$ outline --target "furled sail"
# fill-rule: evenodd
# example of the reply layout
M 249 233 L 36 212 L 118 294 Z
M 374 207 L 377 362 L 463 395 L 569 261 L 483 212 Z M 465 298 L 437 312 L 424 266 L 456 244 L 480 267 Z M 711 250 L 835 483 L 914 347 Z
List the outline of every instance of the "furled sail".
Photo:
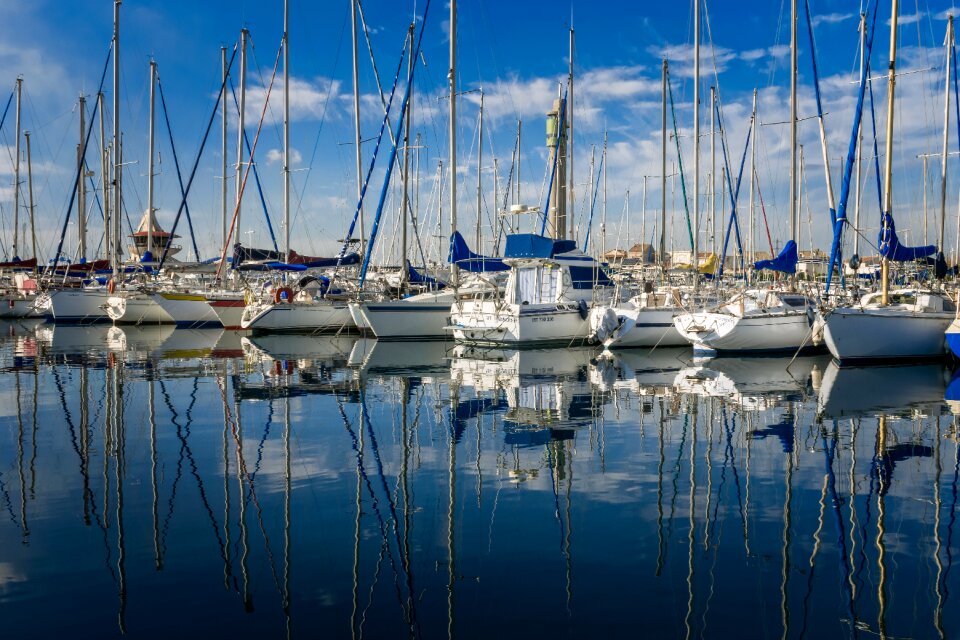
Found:
M 911 261 L 935 255 L 938 248 L 934 245 L 911 247 L 900 244 L 895 228 L 895 224 L 891 215 L 887 213 L 883 217 L 880 231 L 878 235 L 879 254 L 891 261 L 900 262 Z
M 455 264 L 461 269 L 475 273 L 504 271 L 510 268 L 500 259 L 483 256 L 471 251 L 462 235 L 458 231 L 451 235 L 448 262 Z
M 789 240 L 785 245 L 778 256 L 771 260 L 762 260 L 755 262 L 754 267 L 757 270 L 767 269 L 784 273 L 792 274 L 796 273 L 796 268 L 798 261 L 798 249 L 795 240 Z

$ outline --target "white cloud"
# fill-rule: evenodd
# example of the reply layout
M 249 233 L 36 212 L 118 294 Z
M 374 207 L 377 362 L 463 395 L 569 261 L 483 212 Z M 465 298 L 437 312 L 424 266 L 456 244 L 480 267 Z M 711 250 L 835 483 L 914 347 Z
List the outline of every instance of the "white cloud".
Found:
M 830 13 L 828 14 L 824 14 L 813 16 L 812 21 L 813 26 L 816 27 L 822 24 L 833 24 L 845 21 L 856 16 L 854 13 Z
M 271 165 L 281 163 L 283 158 L 283 154 L 282 149 L 272 148 L 266 153 L 265 160 L 266 164 Z M 300 152 L 294 148 L 290 148 L 290 155 L 291 169 L 302 162 L 302 156 Z
M 339 119 L 348 113 L 350 93 L 345 92 L 341 81 L 323 77 L 318 77 L 311 80 L 291 77 L 290 88 L 290 121 L 318 121 L 325 115 L 329 119 Z M 247 88 L 245 115 L 247 125 L 255 127 L 260 118 L 269 83 L 265 85 L 255 85 Z M 282 107 L 283 81 L 278 79 L 274 84 L 270 94 L 270 102 L 265 119 L 266 124 L 274 125 L 282 122 Z
M 902 14 L 898 16 L 898 25 L 903 26 L 917 23 L 926 15 L 926 11 L 918 11 L 917 13 L 909 14 Z M 886 23 L 888 26 L 892 23 L 889 18 Z

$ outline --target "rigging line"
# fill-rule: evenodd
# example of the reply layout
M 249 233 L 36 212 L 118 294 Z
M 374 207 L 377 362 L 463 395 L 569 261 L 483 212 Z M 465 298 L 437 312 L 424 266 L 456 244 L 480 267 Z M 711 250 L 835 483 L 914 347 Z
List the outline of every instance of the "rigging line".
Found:
M 290 224 L 293 225 L 301 212 L 306 189 L 309 183 L 309 179 L 312 173 L 314 163 L 319 146 L 320 138 L 326 119 L 327 111 L 335 85 L 335 82 L 328 82 L 327 93 L 323 106 L 323 109 L 320 116 L 320 121 L 309 162 L 300 192 L 297 197 L 296 209 Z M 337 70 L 340 58 L 346 25 L 346 12 L 341 27 L 340 37 L 334 59 L 332 77 L 336 77 Z M 308 236 L 311 228 L 307 226 L 306 228 Z
M 220 100 L 225 98 L 226 76 L 221 81 L 218 95 L 216 100 L 197 154 L 192 171 L 186 185 L 185 195 L 180 204 L 165 247 L 158 267 L 158 271 L 162 268 L 168 254 L 176 228 L 183 210 L 186 204 L 186 197 L 189 193 L 213 123 L 219 111 Z M 228 77 L 239 46 L 235 43 L 227 69 Z M 218 267 L 217 276 L 219 280 L 220 269 L 225 258 L 222 258 L 220 267 Z
M 674 138 L 676 145 L 679 171 L 683 201 L 691 249 L 694 244 L 685 182 L 683 170 L 682 157 L 673 96 L 672 86 L 672 82 L 669 70 L 667 70 L 666 74 L 674 134 Z
M 590 204 L 588 224 L 585 235 L 583 252 L 586 253 L 588 248 L 594 212 L 597 196 L 599 192 L 601 174 L 603 170 L 604 162 L 604 157 L 602 154 L 597 172 L 596 181 Z M 645 239 L 641 237 L 641 243 Z
M 282 45 L 278 50 L 270 82 L 265 96 L 264 103 L 251 151 L 238 194 L 236 203 L 226 239 L 222 250 L 221 259 L 216 272 L 216 280 L 219 282 L 226 259 L 226 253 L 235 229 L 245 188 L 254 162 L 254 156 L 262 130 L 271 94 L 276 78 L 282 51 Z M 221 86 L 221 96 L 225 87 Z M 213 117 L 210 119 L 212 125 Z
M 271 123 L 278 140 L 283 140 L 281 129 L 277 121 L 282 122 L 282 118 L 277 118 L 272 105 L 271 104 L 268 108 L 271 118 Z M 250 36 L 251 50 L 256 71 L 260 78 L 261 86 L 265 85 L 261 66 L 257 57 L 255 44 L 253 41 L 253 35 Z M 286 40 L 282 39 L 280 47 L 282 49 L 286 44 Z
M 390 179 L 396 160 L 398 148 L 395 142 L 392 146 L 390 156 L 377 210 L 371 230 L 370 238 L 367 250 L 360 273 L 358 288 L 362 289 L 373 250 L 385 200 L 388 192 Z M 398 139 L 403 130 L 405 118 L 417 65 L 412 64 L 408 73 L 407 84 L 401 104 L 401 110 L 399 115 L 394 140 Z M 431 0 L 427 0 L 424 10 L 421 27 L 413 57 L 413 61 L 419 56 L 425 31 L 426 22 Z M 456 180 L 456 175 L 451 177 Z
M 279 253 L 279 249 L 271 220 L 269 214 L 257 167 L 253 162 L 253 173 L 255 180 L 255 184 L 259 194 L 264 215 L 271 238 L 274 250 Z M 232 77 L 230 83 L 231 93 L 234 99 L 235 106 L 238 112 L 240 108 L 239 103 L 233 83 Z M 244 129 L 243 138 L 248 155 L 250 155 L 250 145 L 248 135 Z
M 331 284 L 334 282 L 351 241 L 362 207 L 366 193 L 376 162 L 377 157 L 383 138 L 384 130 L 388 128 L 389 116 L 403 64 L 407 51 L 407 38 L 404 38 L 404 43 L 399 58 L 396 72 L 388 103 L 381 124 L 379 133 L 361 189 L 354 215 L 344 239 L 343 245 L 338 255 L 337 264 L 331 276 Z M 368 252 L 373 250 L 368 244 Z
M 186 196 L 183 183 L 182 176 L 173 136 L 161 81 L 158 72 L 157 77 L 157 84 L 165 121 L 169 137 L 171 149 L 174 160 L 175 168 L 181 195 L 186 203 Z M 185 203 L 185 211 L 194 251 L 195 259 L 199 262 L 200 258 L 190 212 L 188 207 Z
M 360 0 L 357 0 L 357 6 L 364 36 L 370 58 L 372 68 L 377 87 L 381 105 L 384 110 L 385 115 L 387 115 L 388 105 L 383 93 L 379 72 L 376 64 L 369 32 Z M 392 130 L 388 129 L 388 131 L 392 144 L 396 145 L 397 141 Z M 416 67 L 416 59 L 414 59 L 413 66 Z
M 735 191 L 733 187 L 728 157 L 726 137 L 722 117 L 720 117 L 720 136 L 723 165 L 726 169 L 727 192 L 730 198 L 731 206 L 730 216 L 727 223 L 727 230 L 725 236 L 717 274 L 722 277 L 731 229 L 735 229 L 738 249 L 740 257 L 741 269 L 745 270 L 744 256 L 737 212 L 737 204 L 742 177 L 748 151 L 753 127 L 748 128 L 746 140 L 737 179 Z M 720 114 L 720 104 L 719 99 L 714 103 L 715 111 Z
M 540 235 L 545 235 L 546 226 L 550 211 L 550 201 L 551 197 L 560 154 L 560 147 L 561 139 L 565 139 L 566 119 L 567 90 L 565 90 L 562 98 L 557 120 L 557 128 L 554 147 L 554 156 L 550 172 L 546 195 L 545 204 L 541 206 L 541 210 L 543 218 Z M 558 192 L 558 209 L 561 196 Z M 451 176 L 454 181 L 456 176 Z
M 754 178 L 761 208 L 762 216 L 770 250 L 771 260 L 775 257 L 770 230 L 767 218 L 758 175 L 754 172 Z
M 864 58 L 866 63 L 861 74 L 857 105 L 854 112 L 854 119 L 852 132 L 844 167 L 843 179 L 841 185 L 841 194 L 837 214 L 837 220 L 834 226 L 834 235 L 831 245 L 831 252 L 830 263 L 827 273 L 825 293 L 829 294 L 832 281 L 834 267 L 838 264 L 838 257 L 842 262 L 841 247 L 843 229 L 846 222 L 846 209 L 850 188 L 850 181 L 857 144 L 857 135 L 860 129 L 865 91 L 868 85 L 870 53 L 872 50 L 875 28 L 871 28 L 869 34 Z M 875 10 L 872 21 L 875 27 L 878 11 Z M 840 277 L 843 278 L 843 269 L 840 269 Z
M 64 240 L 67 232 L 71 213 L 76 197 L 81 176 L 83 169 L 83 163 L 77 163 L 78 165 L 67 209 L 64 217 L 64 221 L 56 251 L 53 257 L 55 264 L 59 261 L 63 247 Z M 81 157 L 85 157 L 96 119 L 97 105 L 95 105 L 89 123 L 81 151 Z M 98 92 L 102 91 L 111 57 L 113 53 L 113 43 L 109 46 L 101 77 Z

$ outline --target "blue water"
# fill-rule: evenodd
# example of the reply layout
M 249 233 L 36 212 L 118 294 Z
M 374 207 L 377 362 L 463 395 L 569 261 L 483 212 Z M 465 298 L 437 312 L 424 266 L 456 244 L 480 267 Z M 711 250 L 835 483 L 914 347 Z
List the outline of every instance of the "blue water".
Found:
M 520 352 L 464 349 L 442 344 L 398 345 L 339 337 L 246 338 L 225 332 L 4 324 L 0 341 L 0 613 L 5 638 L 313 637 L 358 638 L 706 637 L 711 638 L 960 637 L 958 497 L 958 431 L 945 394 L 950 372 L 940 365 L 839 370 L 825 358 L 692 360 L 685 350 L 634 351 L 607 358 L 589 349 Z

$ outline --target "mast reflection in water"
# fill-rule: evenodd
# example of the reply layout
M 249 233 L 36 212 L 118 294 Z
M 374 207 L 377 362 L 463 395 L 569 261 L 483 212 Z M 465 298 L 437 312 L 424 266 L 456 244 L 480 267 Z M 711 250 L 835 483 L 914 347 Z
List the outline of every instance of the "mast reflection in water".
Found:
M 480 350 L 441 344 L 399 344 L 340 337 L 246 337 L 224 332 L 6 324 L 0 334 L 0 611 L 8 637 L 229 637 L 443 638 L 644 635 L 656 637 L 960 637 L 957 504 L 960 459 L 949 372 L 939 365 L 845 370 L 823 358 L 690 360 L 688 352 L 670 349 L 603 354 L 591 349 L 539 351 Z

